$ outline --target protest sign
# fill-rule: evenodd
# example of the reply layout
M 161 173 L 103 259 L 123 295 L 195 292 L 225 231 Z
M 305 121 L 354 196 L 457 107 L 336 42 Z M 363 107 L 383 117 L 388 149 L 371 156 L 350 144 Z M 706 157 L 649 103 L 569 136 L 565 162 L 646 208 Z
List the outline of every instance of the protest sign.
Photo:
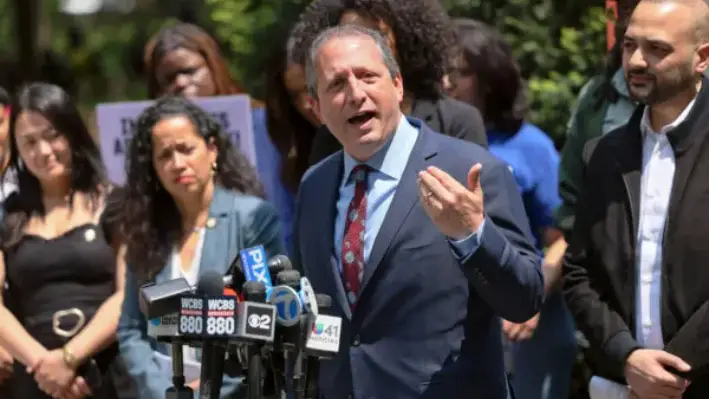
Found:
M 125 183 L 125 160 L 129 147 L 129 143 L 135 127 L 136 120 L 142 111 L 150 105 L 152 101 L 106 103 L 97 105 L 96 115 L 100 140 L 100 150 L 110 180 L 119 185 Z M 253 165 L 257 166 L 250 101 L 248 95 L 234 95 L 190 99 L 196 104 L 212 115 L 223 126 L 226 133 L 235 145 Z

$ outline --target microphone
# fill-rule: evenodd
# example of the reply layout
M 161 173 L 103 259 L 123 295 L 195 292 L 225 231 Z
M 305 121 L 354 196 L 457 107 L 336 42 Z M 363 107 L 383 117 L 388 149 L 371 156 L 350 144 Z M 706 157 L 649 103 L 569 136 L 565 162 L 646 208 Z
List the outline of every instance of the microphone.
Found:
M 298 322 L 300 316 L 303 312 L 303 304 L 298 291 L 300 280 L 300 273 L 295 270 L 285 270 L 277 273 L 277 281 L 279 285 L 272 289 L 269 301 L 276 307 L 278 324 L 287 327 L 295 326 Z
M 224 371 L 224 365 L 226 353 L 226 343 L 212 338 L 205 338 L 202 347 L 202 361 L 200 379 L 200 399 L 219 399 Z M 206 271 L 201 277 L 198 283 L 197 290 L 197 295 L 210 296 L 220 296 L 224 290 L 223 278 L 221 274 L 215 271 Z M 207 329 L 209 330 L 209 321 L 215 319 L 211 319 L 207 315 L 208 325 Z
M 273 286 L 268 268 L 267 257 L 265 250 L 263 246 L 258 246 L 256 247 L 248 248 L 240 251 L 239 256 L 240 256 L 241 264 L 246 281 L 257 281 L 263 283 L 267 291 Z
M 152 319 L 164 316 L 170 313 L 174 313 L 180 306 L 180 296 L 193 293 L 193 289 L 185 278 L 178 278 L 158 284 L 150 283 L 143 285 L 140 290 L 140 299 L 139 303 L 141 312 L 145 314 L 148 319 Z
M 270 258 L 265 263 L 266 253 L 262 246 L 258 246 L 241 250 L 238 256 L 234 258 L 229 268 L 228 276 L 225 277 L 225 285 L 233 287 L 242 287 L 246 281 L 259 281 L 265 285 L 267 293 L 267 299 L 270 295 L 272 284 L 271 277 L 276 275 L 283 270 L 288 270 L 292 269 L 292 264 L 287 256 L 282 254 L 276 255 Z M 264 269 L 264 262 L 267 267 Z
M 292 270 L 293 268 L 292 264 L 287 255 L 279 254 L 272 257 L 268 260 L 268 266 L 269 272 L 271 276 L 276 275 L 282 271 L 287 270 Z
M 305 344 L 305 348 L 308 355 L 326 359 L 335 357 L 339 351 L 342 322 L 341 318 L 331 315 L 332 299 L 328 295 L 322 294 L 317 294 L 316 299 L 320 313 L 314 314 L 311 320 L 311 324 Z
M 284 270 L 277 274 L 276 280 L 278 284 L 271 292 L 270 302 L 276 307 L 277 315 L 277 323 L 283 327 L 278 333 L 277 346 L 283 356 L 284 372 L 286 391 L 291 397 L 300 398 L 304 392 L 303 379 L 303 354 L 301 349 L 303 340 L 302 334 L 307 324 L 307 318 L 304 305 L 299 292 L 301 277 L 299 272 L 295 270 Z
M 331 352 L 323 349 L 333 349 L 334 344 L 329 347 L 319 346 L 321 337 L 325 330 L 325 322 L 318 323 L 318 317 L 329 315 L 332 310 L 332 298 L 324 294 L 316 294 L 316 301 L 318 309 L 318 313 L 314 314 L 311 320 L 311 324 L 308 330 L 305 346 L 306 353 L 310 356 L 321 358 L 329 358 L 334 357 Z M 308 398 L 315 398 L 319 397 L 318 386 L 318 379 L 320 368 L 320 361 L 306 361 L 306 377 L 305 375 L 306 394 Z M 334 348 L 335 355 L 339 349 L 339 334 L 337 340 L 337 348 Z
M 158 284 L 152 283 L 145 284 L 141 287 L 140 292 L 139 305 L 142 312 L 149 319 L 159 318 L 174 312 L 180 307 L 181 296 L 195 293 L 195 287 L 190 286 L 186 279 L 182 278 L 178 278 Z M 221 285 L 220 292 L 226 286 L 231 286 L 231 282 L 232 276 L 220 276 L 219 280 Z M 215 285 L 212 289 L 216 290 L 217 279 L 212 276 L 210 284 Z M 208 291 L 212 293 L 217 291 Z M 205 289 L 210 289 L 206 286 Z
M 246 366 L 247 374 L 246 378 L 247 394 L 247 399 L 261 399 L 263 396 L 263 362 L 261 352 L 261 345 L 253 344 L 245 347 L 247 365 Z M 248 281 L 244 283 L 243 290 L 246 300 L 258 303 L 265 303 L 266 299 L 266 288 L 262 283 L 254 281 Z M 273 325 L 273 319 L 263 320 L 260 318 L 252 318 L 252 320 L 258 320 L 258 323 L 253 323 L 249 320 L 249 325 L 255 324 L 260 325 L 265 321 Z

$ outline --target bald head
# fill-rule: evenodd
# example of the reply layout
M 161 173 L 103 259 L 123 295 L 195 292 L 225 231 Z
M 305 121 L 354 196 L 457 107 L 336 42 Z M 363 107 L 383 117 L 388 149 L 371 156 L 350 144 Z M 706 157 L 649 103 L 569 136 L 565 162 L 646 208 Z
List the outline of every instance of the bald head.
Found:
M 684 98 L 695 93 L 704 72 L 709 65 L 709 7 L 705 0 L 641 0 L 633 12 L 623 39 L 623 67 L 631 97 L 644 104 L 651 105 L 672 103 L 675 99 Z
M 675 13 L 679 7 L 682 9 L 681 14 L 689 15 L 689 19 L 674 19 L 671 21 L 673 24 L 677 21 L 691 21 L 691 24 L 676 24 L 691 29 L 690 33 L 694 34 L 694 39 L 700 44 L 709 42 L 709 0 L 641 0 L 637 3 L 637 7 L 648 4 L 660 5 L 657 10 L 669 18 L 676 17 Z

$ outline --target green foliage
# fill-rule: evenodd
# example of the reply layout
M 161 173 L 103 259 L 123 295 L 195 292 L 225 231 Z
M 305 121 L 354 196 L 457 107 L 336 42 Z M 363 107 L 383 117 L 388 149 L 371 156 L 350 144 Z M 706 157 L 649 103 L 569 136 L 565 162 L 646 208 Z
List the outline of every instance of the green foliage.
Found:
M 234 76 L 248 91 L 251 95 L 257 98 L 263 98 L 265 94 L 265 67 L 269 56 L 274 46 L 278 44 L 283 29 L 287 29 L 296 19 L 299 14 L 310 0 L 206 0 L 206 4 L 211 13 L 212 20 L 215 25 L 218 38 L 227 45 L 232 52 L 234 61 L 232 65 Z
M 598 71 L 605 53 L 605 16 L 603 7 L 593 6 L 599 3 L 595 1 L 513 0 L 504 3 L 491 0 L 443 0 L 451 16 L 479 19 L 497 27 L 503 34 L 512 47 L 519 62 L 523 74 L 528 83 L 528 100 L 530 104 L 530 121 L 538 125 L 559 143 L 563 141 L 569 116 L 578 92 L 585 82 Z
M 179 14 L 186 4 L 198 11 L 201 24 L 216 35 L 223 46 L 235 79 L 254 97 L 263 99 L 267 59 L 284 29 L 292 24 L 309 0 L 141 0 L 136 10 L 129 15 L 101 13 L 93 16 L 71 17 L 58 12 L 58 0 L 44 0 L 45 13 L 40 33 L 40 49 L 49 49 L 69 67 L 77 83 L 81 102 L 91 109 L 96 102 L 145 98 L 145 81 L 141 73 L 142 49 L 149 36 L 171 17 Z M 568 118 L 580 87 L 597 72 L 605 52 L 605 15 L 600 0 L 440 0 L 453 17 L 475 18 L 496 26 L 512 45 L 528 85 L 531 108 L 530 120 L 540 126 L 559 142 L 563 139 Z M 0 0 L 0 8 L 8 12 L 0 12 L 0 53 L 16 52 L 15 14 L 10 0 Z
M 584 82 L 597 72 L 605 53 L 605 14 L 598 0 L 511 0 L 504 2 L 497 0 L 440 0 L 452 16 L 478 19 L 496 26 L 505 36 L 515 51 L 528 86 L 529 99 L 531 107 L 530 120 L 541 127 L 559 143 L 565 136 L 566 124 L 577 94 Z M 258 97 L 263 96 L 264 63 L 275 38 L 271 34 L 275 25 L 289 25 L 309 0 L 207 0 L 219 37 L 235 51 L 237 75 L 250 91 Z

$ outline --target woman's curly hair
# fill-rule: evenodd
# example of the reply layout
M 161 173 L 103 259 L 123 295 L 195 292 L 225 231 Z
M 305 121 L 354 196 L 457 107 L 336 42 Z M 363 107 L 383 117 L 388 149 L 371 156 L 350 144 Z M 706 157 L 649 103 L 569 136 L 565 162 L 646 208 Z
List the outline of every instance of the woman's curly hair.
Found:
M 301 17 L 303 29 L 295 46 L 294 59 L 304 66 L 310 45 L 317 35 L 325 29 L 337 25 L 345 11 L 354 11 L 363 16 L 386 23 L 391 28 L 395 38 L 396 46 L 395 50 L 402 73 L 406 91 L 418 99 L 439 99 L 442 95 L 442 79 L 450 69 L 450 65 L 455 54 L 456 34 L 449 17 L 445 10 L 437 0 L 317 0 L 308 7 Z
M 215 175 L 216 183 L 222 187 L 249 195 L 264 197 L 264 191 L 254 168 L 223 133 L 222 126 L 206 112 L 185 98 L 177 96 L 168 96 L 160 99 L 148 108 L 139 116 L 129 150 L 127 160 L 127 179 L 124 192 L 123 213 L 123 233 L 126 238 L 127 249 L 126 260 L 133 272 L 140 281 L 149 281 L 164 267 L 174 244 L 180 239 L 182 227 L 180 215 L 175 202 L 159 181 L 153 163 L 152 132 L 155 125 L 165 117 L 182 115 L 188 118 L 205 141 L 212 141 L 218 150 Z

